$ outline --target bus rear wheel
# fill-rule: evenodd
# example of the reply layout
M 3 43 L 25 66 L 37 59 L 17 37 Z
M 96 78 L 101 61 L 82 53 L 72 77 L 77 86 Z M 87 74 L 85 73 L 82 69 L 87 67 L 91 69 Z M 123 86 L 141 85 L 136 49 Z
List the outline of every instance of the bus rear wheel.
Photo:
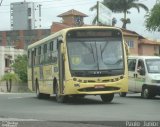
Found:
M 104 94 L 100 95 L 103 102 L 106 103 L 110 103 L 113 99 L 114 98 L 114 94 Z
M 37 98 L 41 99 L 42 97 L 43 99 L 43 95 L 44 94 L 40 93 L 39 89 L 39 85 L 37 81 L 36 82 L 36 94 Z

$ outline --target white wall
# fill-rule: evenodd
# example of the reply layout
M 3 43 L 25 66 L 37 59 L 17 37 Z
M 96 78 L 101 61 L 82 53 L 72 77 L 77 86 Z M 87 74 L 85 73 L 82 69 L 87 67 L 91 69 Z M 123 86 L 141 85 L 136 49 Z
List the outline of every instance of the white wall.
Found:
M 3 47 L 5 46 L 0 46 L 0 77 L 4 75 L 5 71 L 5 56 L 10 55 L 12 60 L 13 60 L 19 55 L 23 55 L 25 52 L 25 50 L 21 49 L 16 49 L 10 46 L 7 46 Z

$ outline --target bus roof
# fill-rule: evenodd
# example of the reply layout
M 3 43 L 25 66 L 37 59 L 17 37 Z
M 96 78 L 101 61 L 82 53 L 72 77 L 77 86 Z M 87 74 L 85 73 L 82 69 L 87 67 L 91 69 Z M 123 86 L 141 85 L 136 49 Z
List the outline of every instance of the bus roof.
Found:
M 57 32 L 50 35 L 34 43 L 29 45 L 28 48 L 29 49 L 30 49 L 38 45 L 42 44 L 47 41 L 51 40 L 52 38 L 60 36 L 64 36 L 66 32 L 70 30 L 83 29 L 101 29 L 99 28 L 104 29 L 108 28 L 112 29 L 116 29 L 122 32 L 120 28 L 107 26 L 85 26 L 83 27 L 74 27 L 66 28 Z

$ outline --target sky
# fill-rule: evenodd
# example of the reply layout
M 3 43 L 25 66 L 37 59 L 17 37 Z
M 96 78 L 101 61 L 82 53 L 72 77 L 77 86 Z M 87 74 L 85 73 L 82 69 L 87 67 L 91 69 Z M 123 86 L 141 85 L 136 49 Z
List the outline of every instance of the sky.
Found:
M 84 19 L 85 24 L 91 24 L 93 19 L 96 14 L 96 11 L 90 11 L 89 9 L 98 2 L 96 1 L 98 0 L 26 0 L 28 2 L 36 2 L 42 5 L 42 28 L 50 28 L 50 25 L 51 27 L 53 21 L 56 22 L 61 22 L 61 18 L 57 17 L 57 15 L 58 15 L 72 9 L 79 11 L 88 15 L 88 17 Z M 128 14 L 127 13 L 127 18 L 130 18 L 131 22 L 132 23 L 127 25 L 127 29 L 134 31 L 141 35 L 150 39 L 156 39 L 160 40 L 160 33 L 156 32 L 151 32 L 147 31 L 144 25 L 145 16 L 146 12 L 142 9 L 140 9 L 140 13 L 135 9 L 131 9 L 130 12 L 132 13 Z M 4 0 L 3 1 L 2 6 L 0 6 L 0 31 L 9 30 L 10 30 L 10 3 L 17 2 L 21 2 L 25 0 Z M 138 1 L 144 4 L 150 9 L 153 7 L 156 2 L 156 0 L 140 0 Z M 117 19 L 117 23 L 116 25 L 117 27 L 121 27 L 122 26 L 122 22 L 120 20 L 123 16 L 123 14 L 115 14 L 114 12 L 113 17 L 115 17 Z

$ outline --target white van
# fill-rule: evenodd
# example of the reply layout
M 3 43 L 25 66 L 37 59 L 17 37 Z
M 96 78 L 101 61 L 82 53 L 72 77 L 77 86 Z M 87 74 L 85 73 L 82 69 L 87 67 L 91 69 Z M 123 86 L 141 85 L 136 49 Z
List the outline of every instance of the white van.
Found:
M 160 57 L 158 56 L 129 56 L 128 61 L 128 67 L 129 75 L 128 73 L 129 78 L 128 91 L 136 93 L 141 93 L 141 96 L 144 98 L 152 98 L 156 96 L 156 95 L 160 95 Z M 120 93 L 120 96 L 125 97 L 126 95 L 126 93 Z

